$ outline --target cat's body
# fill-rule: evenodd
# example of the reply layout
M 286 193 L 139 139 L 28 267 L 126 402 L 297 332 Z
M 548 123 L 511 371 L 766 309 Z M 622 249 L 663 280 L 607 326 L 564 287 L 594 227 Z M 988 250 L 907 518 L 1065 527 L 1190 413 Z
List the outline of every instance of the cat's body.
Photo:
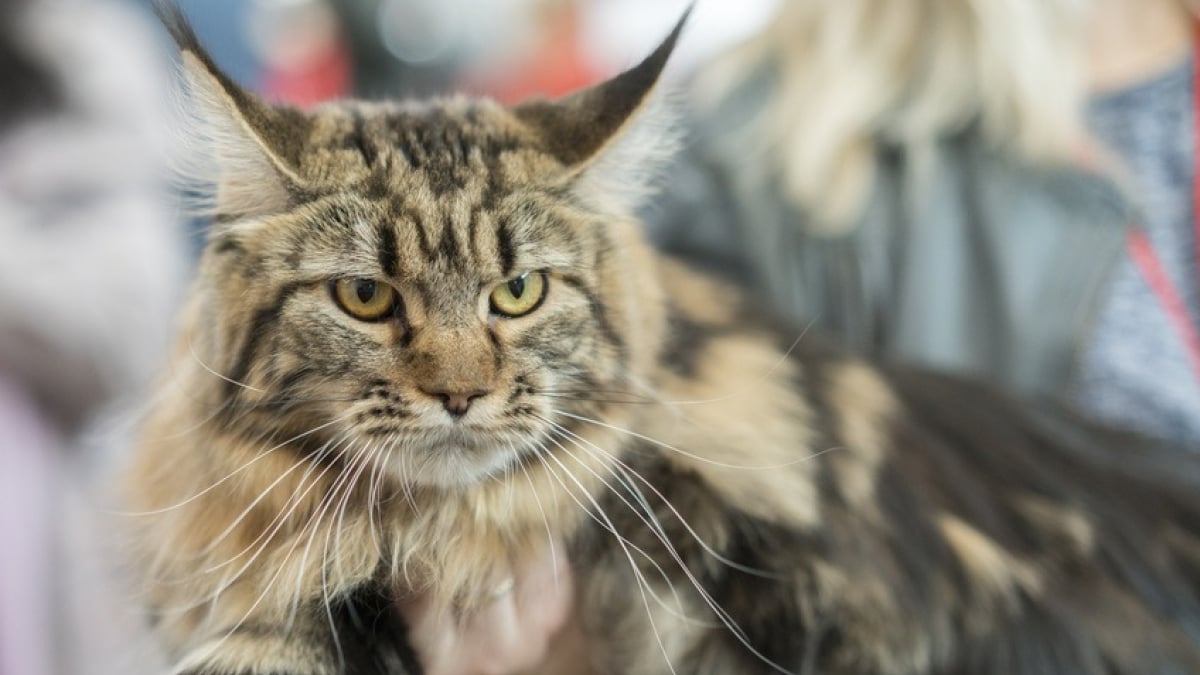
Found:
M 341 104 L 306 113 L 266 107 L 218 74 L 180 18 L 167 12 L 216 142 L 218 224 L 205 255 L 171 371 L 128 475 L 149 607 L 181 673 L 248 675 L 419 673 L 394 606 L 404 594 L 420 591 L 460 610 L 482 604 L 517 561 L 565 541 L 577 583 L 575 614 L 546 672 L 577 673 L 1073 674 L 1200 673 L 1200 461 L 1053 414 L 1032 411 L 976 385 L 913 371 L 881 369 L 828 349 L 799 329 L 774 329 L 754 319 L 753 302 L 652 253 L 628 212 L 661 134 L 634 123 L 679 31 L 642 64 L 604 85 L 562 101 L 506 108 L 464 99 L 419 105 Z

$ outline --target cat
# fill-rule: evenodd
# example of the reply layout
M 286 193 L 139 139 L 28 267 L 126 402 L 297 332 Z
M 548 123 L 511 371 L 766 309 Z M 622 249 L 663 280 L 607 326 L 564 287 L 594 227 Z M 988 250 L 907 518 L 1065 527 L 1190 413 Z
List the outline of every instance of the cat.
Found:
M 612 79 L 566 97 L 504 107 L 485 99 L 449 98 L 423 102 L 338 102 L 303 111 L 261 101 L 217 69 L 176 7 L 158 7 L 178 46 L 215 177 L 215 218 L 161 394 L 154 402 L 122 484 L 134 511 L 130 542 L 150 616 L 178 674 L 239 675 L 416 674 L 422 669 L 394 607 L 404 593 L 424 592 L 455 612 L 481 605 L 514 562 L 562 541 L 576 578 L 570 659 L 579 673 L 772 673 L 867 675 L 1200 673 L 1200 464 L 1192 455 L 1089 424 L 1067 411 L 1019 402 L 978 383 L 845 354 L 802 329 L 775 323 L 745 295 L 653 252 L 633 214 L 673 143 L 654 90 L 687 16 L 645 60 Z

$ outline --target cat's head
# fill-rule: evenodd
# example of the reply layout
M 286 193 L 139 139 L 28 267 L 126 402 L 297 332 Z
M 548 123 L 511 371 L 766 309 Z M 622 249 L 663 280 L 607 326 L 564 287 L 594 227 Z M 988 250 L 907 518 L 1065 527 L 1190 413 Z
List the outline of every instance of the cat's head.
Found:
M 217 422 L 263 435 L 295 434 L 316 453 L 371 453 L 417 484 L 451 486 L 475 483 L 538 452 L 554 452 L 554 424 L 576 426 L 580 418 L 606 415 L 605 400 L 638 396 L 639 377 L 654 359 L 662 321 L 653 261 L 630 214 L 671 142 L 648 102 L 684 22 L 642 63 L 606 82 L 556 101 L 535 101 L 508 108 L 487 100 L 449 99 L 417 103 L 342 102 L 306 111 L 266 103 L 237 85 L 214 65 L 178 12 L 167 9 L 163 18 L 182 49 L 193 111 L 201 124 L 202 155 L 211 160 L 216 217 L 198 279 L 186 340 L 223 407 Z

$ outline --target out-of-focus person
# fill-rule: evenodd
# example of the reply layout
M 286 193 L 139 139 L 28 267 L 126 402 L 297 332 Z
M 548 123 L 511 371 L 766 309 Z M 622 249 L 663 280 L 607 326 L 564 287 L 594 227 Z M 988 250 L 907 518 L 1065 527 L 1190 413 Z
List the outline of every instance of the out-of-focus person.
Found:
M 140 636 L 140 621 L 130 597 L 117 585 L 114 539 L 98 488 L 120 445 L 97 422 L 116 403 L 141 392 L 160 361 L 185 267 L 180 224 L 169 206 L 164 130 L 166 77 L 150 25 L 132 9 L 106 0 L 30 0 L 0 3 L 0 281 L 0 675 L 132 674 L 155 672 L 153 654 Z
M 1195 202 L 1197 98 L 1193 15 L 1181 0 L 790 0 L 766 32 L 717 59 L 696 80 L 685 154 L 670 173 L 666 193 L 648 212 L 652 235 L 666 250 L 710 265 L 749 287 L 761 302 L 835 336 L 855 350 L 991 379 L 1028 396 L 1066 398 L 1100 419 L 1200 448 L 1200 283 Z
M 526 40 L 500 58 L 483 63 L 476 71 L 468 73 L 465 84 L 466 89 L 491 96 L 504 103 L 511 104 L 536 96 L 559 97 L 602 80 L 610 74 L 603 71 L 585 54 L 582 34 L 583 6 L 576 0 L 540 0 L 530 11 L 529 21 L 535 28 Z

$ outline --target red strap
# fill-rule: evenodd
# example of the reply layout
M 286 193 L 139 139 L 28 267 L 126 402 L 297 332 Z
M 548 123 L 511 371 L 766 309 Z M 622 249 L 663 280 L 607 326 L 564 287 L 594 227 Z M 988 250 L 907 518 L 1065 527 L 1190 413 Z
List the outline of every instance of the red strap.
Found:
M 1195 281 L 1200 288 L 1200 20 L 1193 22 L 1193 56 L 1192 71 L 1193 135 L 1193 164 L 1194 168 L 1193 181 L 1193 213 L 1196 254 L 1197 276 Z
M 1167 314 L 1178 336 L 1186 348 L 1195 375 L 1200 382 L 1200 331 L 1195 319 L 1189 316 L 1189 311 L 1177 286 L 1172 282 L 1146 233 L 1139 229 L 1132 229 L 1128 234 L 1127 247 L 1131 257 L 1150 286 L 1160 305 Z M 1194 48 L 1192 89 L 1193 117 L 1193 147 L 1195 167 L 1193 178 L 1193 197 L 1192 204 L 1195 233 L 1197 276 L 1194 282 L 1200 288 L 1200 20 L 1193 25 Z
M 1139 229 L 1130 229 L 1127 238 L 1127 247 L 1133 260 L 1150 286 L 1187 350 L 1195 376 L 1200 380 L 1200 332 L 1190 318 L 1188 310 L 1181 294 L 1168 275 L 1145 232 Z
M 1192 66 L 1193 140 L 1193 196 L 1192 207 L 1193 211 L 1196 276 L 1194 280 L 1197 290 L 1200 290 L 1200 21 L 1193 21 L 1193 62 Z M 1200 354 L 1193 352 L 1194 358 L 1200 358 Z M 1199 322 L 1200 317 L 1196 317 Z

